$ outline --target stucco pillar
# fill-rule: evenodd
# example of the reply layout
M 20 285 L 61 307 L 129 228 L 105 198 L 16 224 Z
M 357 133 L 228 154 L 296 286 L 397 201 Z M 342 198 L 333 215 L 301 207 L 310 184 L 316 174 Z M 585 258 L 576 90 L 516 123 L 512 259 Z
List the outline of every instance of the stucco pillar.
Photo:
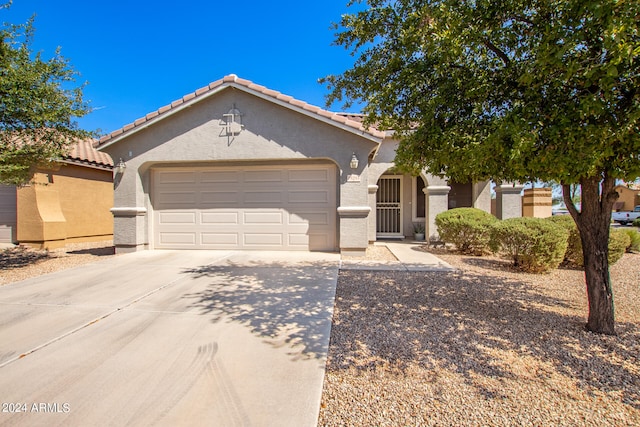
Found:
M 491 188 L 490 181 L 482 181 L 480 182 L 476 182 L 472 184 L 473 207 L 491 213 Z
M 144 242 L 139 242 L 139 237 L 144 235 L 144 229 L 146 225 L 145 217 L 147 213 L 146 208 L 140 207 L 115 207 L 111 209 L 114 218 L 114 245 L 116 249 L 116 253 L 126 253 L 146 249 Z
M 425 187 L 423 191 L 426 195 L 425 199 L 426 203 L 426 211 L 427 215 L 425 227 L 425 234 L 428 239 L 438 239 L 437 227 L 435 221 L 435 217 L 440 213 L 448 210 L 448 195 L 451 187 L 447 185 L 434 185 Z
M 353 256 L 364 256 L 368 245 L 367 231 L 368 227 L 367 217 L 369 216 L 371 209 L 367 206 L 361 207 L 339 207 L 338 212 L 340 219 L 340 250 L 342 255 Z
M 369 243 L 373 243 L 377 240 L 377 236 L 376 199 L 378 185 L 369 185 L 368 188 L 370 214 L 368 217 L 368 237 Z
M 546 218 L 552 216 L 552 188 L 531 188 L 524 190 L 522 201 L 522 216 L 527 217 L 531 217 Z
M 505 219 L 518 217 L 522 217 L 522 200 L 521 193 L 524 187 L 524 186 L 518 183 L 508 183 L 504 184 L 499 184 L 495 186 L 496 196 L 496 215 L 498 219 Z

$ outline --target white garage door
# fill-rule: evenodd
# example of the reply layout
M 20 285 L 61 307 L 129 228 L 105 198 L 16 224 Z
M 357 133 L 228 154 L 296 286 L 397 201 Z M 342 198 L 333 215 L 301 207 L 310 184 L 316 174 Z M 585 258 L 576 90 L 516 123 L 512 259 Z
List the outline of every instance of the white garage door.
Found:
M 250 249 L 285 250 L 336 250 L 336 166 L 324 164 L 306 164 L 302 165 L 245 166 L 177 169 L 173 168 L 157 169 L 153 172 L 154 247 L 161 249 Z

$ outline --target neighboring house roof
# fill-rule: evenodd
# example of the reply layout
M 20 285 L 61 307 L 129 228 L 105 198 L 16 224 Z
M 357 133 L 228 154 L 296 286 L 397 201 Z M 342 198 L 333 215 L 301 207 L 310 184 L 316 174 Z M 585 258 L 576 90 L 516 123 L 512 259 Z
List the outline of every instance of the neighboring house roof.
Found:
M 106 153 L 99 151 L 95 148 L 99 141 L 91 140 L 84 140 L 78 142 L 71 150 L 68 155 L 63 157 L 63 162 L 104 169 L 112 169 L 114 164 L 110 156 Z
M 292 97 L 256 84 L 250 81 L 231 74 L 179 99 L 127 125 L 122 128 L 102 137 L 99 142 L 98 148 L 111 144 L 130 134 L 142 129 L 162 119 L 226 88 L 233 87 L 255 95 L 331 124 L 352 132 L 356 132 L 379 142 L 385 137 L 385 132 L 372 128 L 365 128 L 362 124 L 362 115 L 331 112 Z

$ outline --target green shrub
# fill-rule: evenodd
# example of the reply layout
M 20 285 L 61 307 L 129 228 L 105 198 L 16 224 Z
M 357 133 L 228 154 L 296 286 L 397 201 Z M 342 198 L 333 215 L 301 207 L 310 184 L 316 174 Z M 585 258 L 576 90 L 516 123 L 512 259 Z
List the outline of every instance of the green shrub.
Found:
M 566 228 L 569 232 L 567 249 L 564 257 L 566 261 L 578 266 L 582 267 L 584 263 L 581 238 L 579 232 L 575 223 L 570 216 L 555 216 L 547 219 Z M 630 245 L 632 238 L 626 232 L 636 230 L 610 229 L 608 265 L 613 265 L 619 260 Z M 621 247 L 626 244 L 624 247 L 621 252 Z
M 633 221 L 632 225 L 636 227 L 640 227 L 640 218 L 638 218 Z
M 583 262 L 582 244 L 579 232 L 576 223 L 570 215 L 561 215 L 557 216 L 548 217 L 547 220 L 561 226 L 567 230 L 569 234 L 568 235 L 567 249 L 564 255 L 564 260 L 577 265 L 582 266 Z
M 499 221 L 491 214 L 476 208 L 456 208 L 441 213 L 436 216 L 435 221 L 440 238 L 443 242 L 454 244 L 459 251 L 469 254 L 480 255 L 488 251 L 490 236 L 489 229 L 491 224 Z
M 633 252 L 640 252 L 640 233 L 636 230 L 631 228 L 629 229 L 624 229 L 624 232 L 629 236 L 630 240 L 629 246 L 626 248 L 626 252 L 632 253 Z
M 629 235 L 624 230 L 620 229 L 610 229 L 609 246 L 609 257 L 608 255 L 609 264 L 612 265 L 622 258 L 627 248 L 630 244 L 631 239 Z
M 539 218 L 522 217 L 504 220 L 493 224 L 491 228 L 491 249 L 495 252 L 501 252 L 509 256 L 513 261 L 515 266 L 524 271 L 536 273 L 541 273 L 557 268 L 562 261 L 566 250 L 569 233 L 565 228 L 551 221 Z

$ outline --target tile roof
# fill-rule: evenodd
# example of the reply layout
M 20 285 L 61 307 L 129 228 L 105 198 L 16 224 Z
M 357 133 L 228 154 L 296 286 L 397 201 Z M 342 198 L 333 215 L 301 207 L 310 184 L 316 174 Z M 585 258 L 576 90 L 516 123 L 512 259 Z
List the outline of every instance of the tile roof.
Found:
M 225 87 L 235 87 L 288 105 L 296 109 L 302 110 L 311 116 L 315 116 L 319 119 L 324 119 L 351 130 L 360 132 L 381 139 L 385 138 L 385 132 L 372 128 L 364 128 L 362 124 L 362 116 L 357 114 L 331 112 L 292 97 L 256 84 L 249 80 L 239 78 L 234 73 L 225 77 L 182 97 L 163 107 L 107 135 L 100 138 L 98 146 L 105 144 L 120 136 L 160 119 L 167 114 L 183 106 L 199 101 L 201 98 L 216 92 Z
M 110 156 L 106 153 L 96 150 L 96 148 L 98 141 L 89 139 L 80 141 L 72 147 L 69 153 L 63 157 L 64 161 L 77 164 L 103 168 L 112 168 L 114 164 Z

